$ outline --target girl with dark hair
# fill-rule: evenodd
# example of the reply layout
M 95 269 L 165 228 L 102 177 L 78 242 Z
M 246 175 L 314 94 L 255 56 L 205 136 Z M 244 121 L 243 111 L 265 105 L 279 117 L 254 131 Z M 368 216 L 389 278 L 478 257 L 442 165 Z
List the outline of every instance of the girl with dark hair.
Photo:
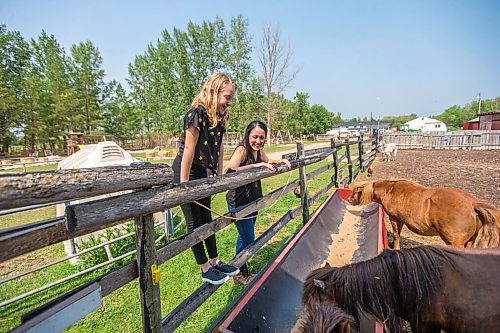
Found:
M 225 167 L 226 173 L 264 166 L 270 170 L 274 170 L 273 163 L 284 163 L 291 169 L 290 162 L 285 159 L 275 160 L 268 158 L 263 149 L 267 133 L 267 127 L 262 121 L 254 120 L 246 128 L 244 139 L 236 148 L 229 162 Z M 238 208 L 246 205 L 262 196 L 261 180 L 244 185 L 233 190 L 228 191 L 227 196 L 228 207 L 230 212 L 235 212 Z M 236 244 L 236 255 L 255 240 L 254 230 L 254 226 L 257 216 L 257 211 L 244 219 L 236 221 L 235 224 L 239 234 Z M 241 284 L 247 284 L 253 276 L 245 263 L 240 269 L 240 274 L 234 276 L 234 282 Z
M 208 177 L 208 169 L 213 174 L 221 174 L 223 162 L 223 137 L 228 123 L 229 115 L 228 108 L 232 103 L 232 99 L 236 91 L 236 85 L 226 74 L 218 73 L 212 75 L 206 80 L 199 93 L 194 99 L 189 110 L 184 117 L 184 131 L 182 135 L 178 155 L 175 159 L 172 166 L 174 173 L 174 183 L 181 183 L 196 179 Z M 220 285 L 239 272 L 238 268 L 219 261 L 215 233 L 204 240 L 196 244 L 192 248 L 196 261 L 200 266 L 202 280 L 211 284 Z M 188 232 L 212 221 L 211 211 L 192 202 L 181 206 L 186 220 Z M 197 200 L 206 207 L 210 208 L 211 196 Z

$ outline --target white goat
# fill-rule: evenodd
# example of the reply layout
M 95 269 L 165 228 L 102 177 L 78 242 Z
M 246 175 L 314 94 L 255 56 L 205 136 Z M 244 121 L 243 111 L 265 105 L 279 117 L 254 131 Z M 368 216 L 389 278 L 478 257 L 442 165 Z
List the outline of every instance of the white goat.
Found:
M 380 143 L 380 150 L 382 153 L 382 158 L 384 162 L 390 162 L 394 161 L 397 154 L 397 147 L 395 143 L 387 143 L 383 140 L 381 140 Z

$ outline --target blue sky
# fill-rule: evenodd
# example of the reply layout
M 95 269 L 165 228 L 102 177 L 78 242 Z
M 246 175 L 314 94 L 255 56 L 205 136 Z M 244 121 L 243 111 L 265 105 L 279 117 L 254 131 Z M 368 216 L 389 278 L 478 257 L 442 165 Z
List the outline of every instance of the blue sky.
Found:
M 19 31 L 24 38 L 37 38 L 42 30 L 54 35 L 69 55 L 70 45 L 89 40 L 101 51 L 107 80 L 115 79 L 123 83 L 128 76 L 128 65 L 136 55 L 143 54 L 149 43 L 155 43 L 165 29 L 171 32 L 174 27 L 185 30 L 188 22 L 200 23 L 213 20 L 217 15 L 228 24 L 231 18 L 241 14 L 248 19 L 248 28 L 254 48 L 253 59 L 254 67 L 258 73 L 258 50 L 264 26 L 269 23 L 280 29 L 282 40 L 293 48 L 293 68 L 301 70 L 285 95 L 292 99 L 297 91 L 309 93 L 311 104 L 323 104 L 329 111 L 342 113 L 343 118 L 372 116 L 376 119 L 388 115 L 401 115 L 414 113 L 420 116 L 430 116 L 440 114 L 448 107 L 472 102 L 480 91 L 483 100 L 500 96 L 500 1 L 488 0 L 360 1 L 293 1 L 275 0 L 234 1 L 181 0 L 177 1 L 81 0 L 0 0 L 0 22 L 6 24 L 8 30 Z

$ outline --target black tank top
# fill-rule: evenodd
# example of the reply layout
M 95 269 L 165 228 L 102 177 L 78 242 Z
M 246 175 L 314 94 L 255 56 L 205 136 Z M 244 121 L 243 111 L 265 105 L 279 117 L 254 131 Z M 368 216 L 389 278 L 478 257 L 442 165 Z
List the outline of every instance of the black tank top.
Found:
M 228 204 L 235 208 L 240 207 L 246 205 L 255 200 L 262 197 L 261 181 L 260 180 L 244 185 L 232 190 L 228 191 L 226 197 Z M 250 154 L 250 157 L 240 164 L 239 166 L 243 166 L 262 162 L 260 150 L 257 153 L 257 157 L 254 161 L 253 154 Z M 235 172 L 233 169 L 229 169 L 226 173 Z

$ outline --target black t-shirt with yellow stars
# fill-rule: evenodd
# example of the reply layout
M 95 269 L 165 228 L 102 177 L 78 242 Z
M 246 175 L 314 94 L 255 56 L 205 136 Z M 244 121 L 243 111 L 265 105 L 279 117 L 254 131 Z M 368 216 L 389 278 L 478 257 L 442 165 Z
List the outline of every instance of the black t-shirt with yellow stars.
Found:
M 200 131 L 194 154 L 193 164 L 204 167 L 211 170 L 216 175 L 220 151 L 220 146 L 222 143 L 222 137 L 226 130 L 219 124 L 215 127 L 212 128 L 209 118 L 204 107 L 199 105 L 196 109 L 190 109 L 184 117 L 183 126 L 184 130 L 181 139 L 179 150 L 179 155 L 182 157 L 185 145 L 186 134 L 186 130 L 190 124 Z

